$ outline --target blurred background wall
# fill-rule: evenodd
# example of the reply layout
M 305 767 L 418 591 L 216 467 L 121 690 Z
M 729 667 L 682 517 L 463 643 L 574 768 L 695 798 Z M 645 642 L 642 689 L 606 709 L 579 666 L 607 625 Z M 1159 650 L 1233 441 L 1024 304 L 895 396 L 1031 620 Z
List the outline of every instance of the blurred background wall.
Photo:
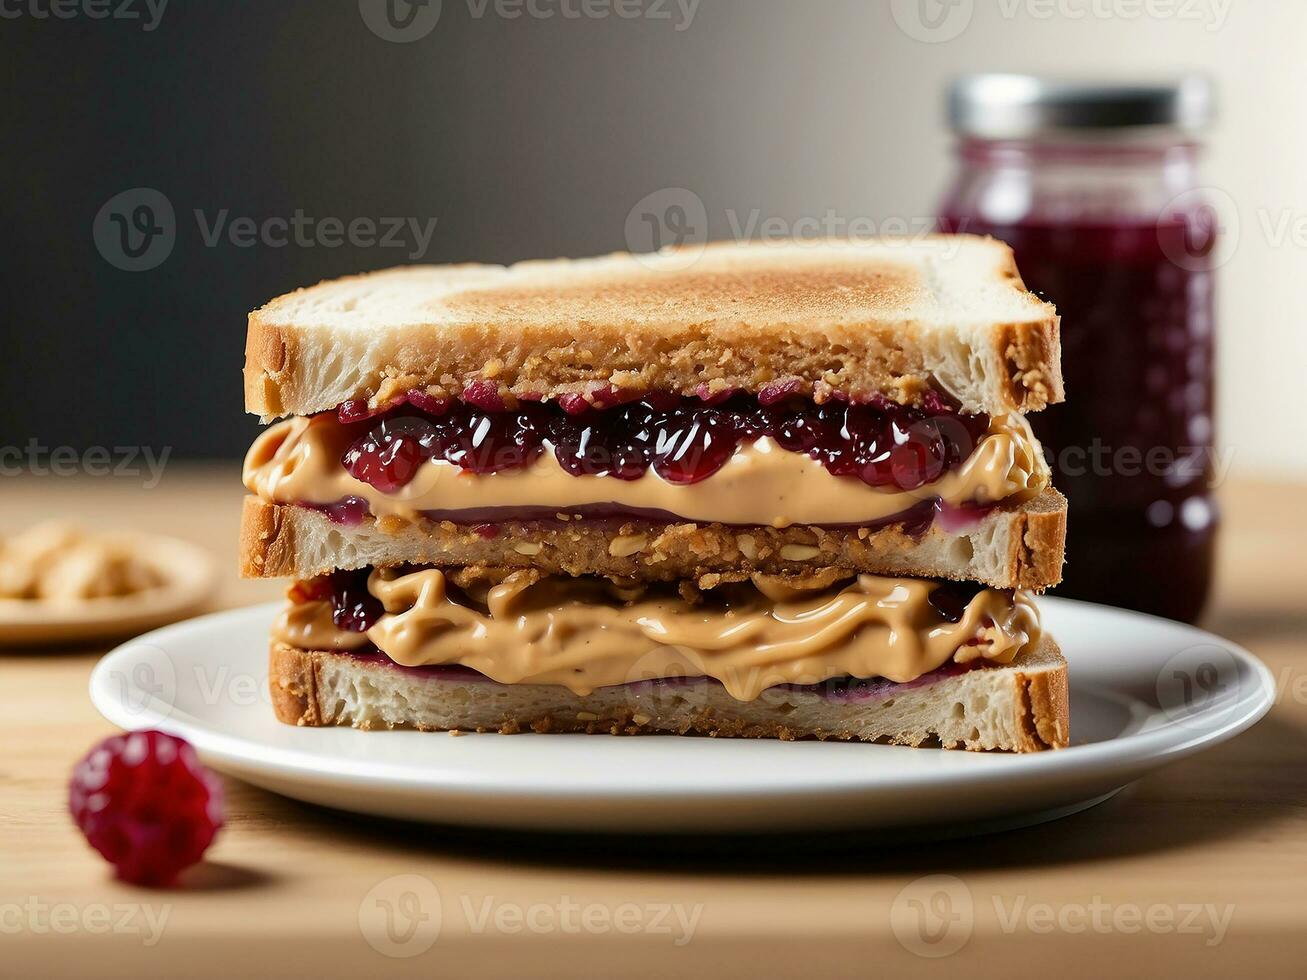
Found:
M 1307 360 L 1307 137 L 1306 4 L 1263 0 L 700 0 L 533 0 L 538 17 L 513 0 L 448 0 L 412 10 L 417 40 L 393 42 L 373 0 L 197 0 L 107 1 L 120 15 L 99 19 L 79 0 L 67 20 L 50 15 L 49 0 L 0 0 L 0 220 L 2 227 L 0 445 L 170 445 L 174 457 L 238 456 L 257 427 L 241 413 L 240 372 L 246 312 L 275 295 L 322 278 L 410 261 L 496 261 L 602 252 L 640 244 L 628 217 L 645 196 L 681 187 L 702 203 L 711 238 L 761 232 L 764 221 L 898 221 L 914 231 L 930 218 L 951 169 L 942 98 L 947 79 L 966 70 L 1022 70 L 1120 78 L 1204 70 L 1218 81 L 1222 120 L 1210 138 L 1206 182 L 1227 195 L 1227 236 L 1236 243 L 1220 273 L 1220 431 L 1239 473 L 1307 473 L 1298 386 Z M 157 191 L 175 213 L 162 257 L 115 255 L 102 209 L 121 193 L 129 206 Z M 336 241 L 333 224 L 407 218 L 394 246 Z M 281 244 L 297 211 L 308 244 Z

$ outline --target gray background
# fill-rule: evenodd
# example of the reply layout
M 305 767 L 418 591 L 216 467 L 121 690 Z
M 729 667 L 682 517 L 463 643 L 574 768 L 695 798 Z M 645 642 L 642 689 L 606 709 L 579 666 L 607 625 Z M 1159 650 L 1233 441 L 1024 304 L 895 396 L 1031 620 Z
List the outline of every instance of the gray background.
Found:
M 1264 220 L 1307 215 L 1299 44 L 1307 29 L 1306 4 L 1198 4 L 1203 20 L 1108 13 L 1044 17 L 1037 5 L 961 1 L 957 36 L 925 38 L 902 23 L 903 3 L 702 0 L 688 25 L 673 3 L 667 19 L 501 17 L 493 4 L 478 18 L 465 0 L 444 0 L 436 28 L 414 44 L 384 42 L 365 25 L 356 0 L 171 0 L 153 32 L 134 20 L 0 19 L 0 216 L 4 230 L 0 316 L 5 384 L 0 397 L 0 445 L 171 445 L 176 456 L 237 456 L 257 429 L 242 412 L 239 378 L 246 312 L 280 292 L 332 276 L 409 261 L 410 248 L 206 246 L 192 211 L 253 217 L 406 217 L 439 219 L 425 261 L 498 261 L 625 249 L 627 217 L 640 199 L 663 188 L 687 188 L 704 204 L 710 236 L 731 237 L 753 212 L 787 226 L 801 218 L 920 224 L 928 220 L 951 167 L 940 98 L 948 77 L 965 70 L 1024 69 L 1125 76 L 1200 68 L 1218 77 L 1227 113 L 1213 140 L 1208 179 L 1231 195 L 1244 219 L 1239 246 L 1223 273 L 1223 431 L 1240 433 L 1240 468 L 1307 468 L 1296 435 L 1301 422 L 1291 399 L 1307 348 L 1296 312 L 1307 302 L 1302 243 L 1272 239 Z M 117 194 L 141 186 L 161 191 L 176 211 L 176 242 L 162 263 L 146 271 L 124 272 L 101 256 L 93 231 L 97 214 Z M 1258 353 L 1274 343 L 1285 355 L 1271 360 Z

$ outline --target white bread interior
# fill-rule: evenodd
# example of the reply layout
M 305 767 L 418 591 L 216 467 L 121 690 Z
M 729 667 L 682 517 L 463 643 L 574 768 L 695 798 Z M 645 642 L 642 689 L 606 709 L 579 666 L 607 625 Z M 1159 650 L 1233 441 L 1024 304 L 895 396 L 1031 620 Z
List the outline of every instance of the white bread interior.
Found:
M 286 723 L 308 726 L 350 726 L 362 729 L 408 728 L 513 733 L 526 731 L 625 734 L 702 734 L 719 737 L 807 738 L 875 741 L 914 746 L 937 743 L 950 748 L 1028 752 L 1067 746 L 1069 736 L 1066 663 L 1053 640 L 1045 635 L 1038 646 L 1009 665 L 979 668 L 925 683 L 913 682 L 868 699 L 837 700 L 807 689 L 774 688 L 752 702 L 736 701 L 716 682 L 647 683 L 600 689 L 583 697 L 554 685 L 504 685 L 480 678 L 453 678 L 398 668 L 387 663 L 324 651 L 306 651 L 273 642 L 270 659 L 270 687 L 277 718 Z
M 330 281 L 279 297 L 250 314 L 245 367 L 246 409 L 266 419 L 319 412 L 360 397 L 379 404 L 414 388 L 456 395 L 472 382 L 490 382 L 502 395 L 545 397 L 586 391 L 594 386 L 696 393 L 704 386 L 755 391 L 782 380 L 821 397 L 835 390 L 860 397 L 878 393 L 908 404 L 934 382 L 945 387 L 969 413 L 1035 410 L 1063 398 L 1058 320 L 1055 309 L 1024 289 L 1008 246 L 991 238 L 942 235 L 854 242 L 722 243 L 649 254 L 523 262 L 507 267 L 487 265 L 411 266 Z
M 1057 584 L 1061 577 L 1066 521 L 1066 500 L 1052 488 L 1014 508 L 993 510 L 967 531 L 952 535 L 936 524 L 917 537 L 894 525 L 860 534 L 858 529 L 828 529 L 799 526 L 781 530 L 689 524 L 657 525 L 579 522 L 554 526 L 506 521 L 496 525 L 496 536 L 488 539 L 470 527 L 444 522 L 377 522 L 369 518 L 355 526 L 338 525 L 319 511 L 247 497 L 242 520 L 241 573 L 247 577 L 312 577 L 339 568 L 401 565 L 478 566 L 535 568 L 550 574 L 592 574 L 649 581 L 694 580 L 709 588 L 718 580 L 739 580 L 753 573 L 801 575 L 832 567 L 867 573 L 978 581 L 996 588 L 1043 589 Z

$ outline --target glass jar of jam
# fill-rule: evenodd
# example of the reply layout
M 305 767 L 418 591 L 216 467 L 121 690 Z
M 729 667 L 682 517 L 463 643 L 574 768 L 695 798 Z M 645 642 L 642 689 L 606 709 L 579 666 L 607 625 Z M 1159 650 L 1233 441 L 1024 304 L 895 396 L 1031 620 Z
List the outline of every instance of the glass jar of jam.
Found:
M 1217 222 L 1197 179 L 1198 135 L 1211 120 L 1211 93 L 1204 79 L 1188 78 L 1174 84 L 1127 86 L 1075 84 L 1014 75 L 982 75 L 960 79 L 950 94 L 951 123 L 959 138 L 957 175 L 941 207 L 940 225 L 944 230 L 993 235 L 1011 244 L 1025 285 L 1055 304 L 1060 314 L 1067 401 L 1030 417 L 1053 466 L 1055 484 L 1070 500 L 1065 581 L 1056 593 L 1124 606 L 1190 622 L 1198 619 L 1209 591 L 1218 518 L 1213 493 L 1213 291 Z

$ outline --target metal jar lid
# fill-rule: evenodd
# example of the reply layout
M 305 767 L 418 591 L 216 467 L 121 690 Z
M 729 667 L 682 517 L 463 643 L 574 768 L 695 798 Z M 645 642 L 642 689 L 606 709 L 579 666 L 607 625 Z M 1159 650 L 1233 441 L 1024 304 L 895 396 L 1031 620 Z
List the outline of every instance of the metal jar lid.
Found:
M 1205 76 L 1189 75 L 1172 81 L 1133 84 L 1067 80 L 1016 74 L 976 74 L 955 79 L 949 93 L 949 119 L 953 129 L 961 135 L 986 139 L 1026 139 L 1040 136 L 1110 134 L 1167 130 L 1187 135 L 1200 133 L 1211 123 L 1214 113 L 1214 100 L 1211 82 Z

